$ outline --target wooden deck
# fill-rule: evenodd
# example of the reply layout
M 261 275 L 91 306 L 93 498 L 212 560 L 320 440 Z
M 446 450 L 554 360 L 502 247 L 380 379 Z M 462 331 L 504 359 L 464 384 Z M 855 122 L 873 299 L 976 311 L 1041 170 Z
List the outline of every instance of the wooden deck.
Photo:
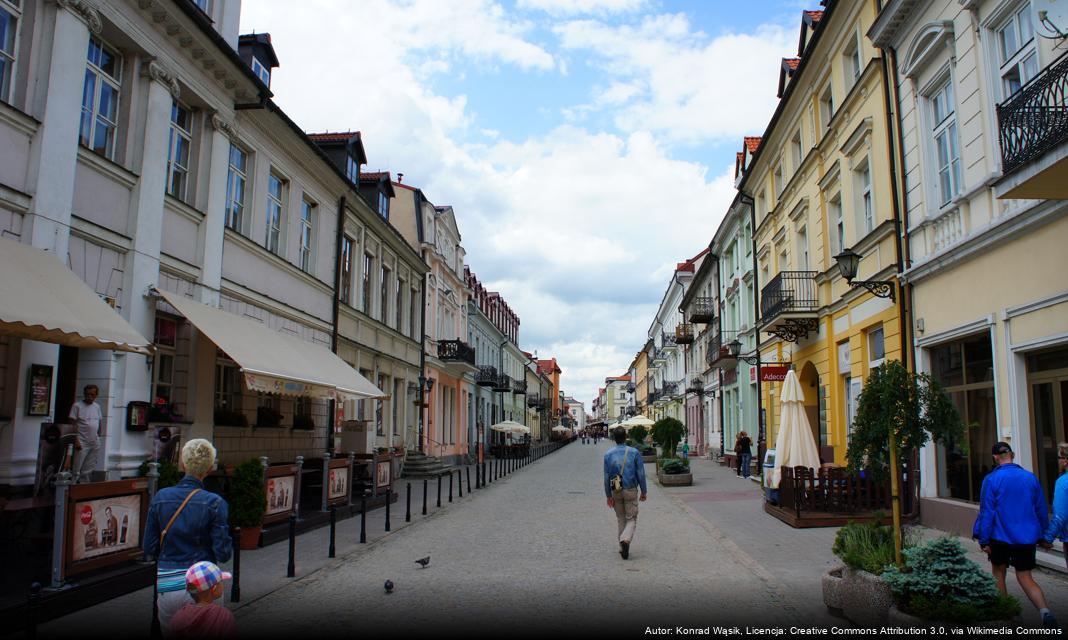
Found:
M 825 468 L 787 467 L 783 466 L 776 504 L 765 502 L 764 511 L 795 528 L 836 527 L 852 522 L 888 522 L 892 512 L 889 482 L 876 483 L 869 477 L 854 474 L 843 468 Z M 902 520 L 915 520 L 918 516 L 918 476 L 912 470 L 916 465 L 904 465 L 899 474 Z
M 794 528 L 806 528 L 839 527 L 852 522 L 859 523 L 878 522 L 882 524 L 889 524 L 891 520 L 889 512 L 883 510 L 883 518 L 875 518 L 875 511 L 867 511 L 852 513 L 835 513 L 823 511 L 802 511 L 799 518 L 794 509 L 788 509 L 764 501 L 764 511 Z M 903 522 L 911 519 L 903 516 Z

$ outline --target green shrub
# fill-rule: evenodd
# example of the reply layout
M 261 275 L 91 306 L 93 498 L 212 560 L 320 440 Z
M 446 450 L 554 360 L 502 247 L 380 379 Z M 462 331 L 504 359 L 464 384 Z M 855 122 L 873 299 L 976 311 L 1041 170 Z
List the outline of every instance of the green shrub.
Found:
M 867 523 L 855 523 L 851 522 L 840 529 L 836 535 L 832 551 L 850 568 L 866 571 L 875 575 L 882 575 L 887 565 L 894 564 L 895 554 L 893 528 L 875 522 Z M 913 547 L 913 536 L 906 536 L 903 547 Z
M 169 460 L 155 461 L 160 463 L 159 470 L 159 476 L 157 486 L 157 491 L 169 487 L 176 485 L 181 479 L 183 475 L 178 466 Z M 149 468 L 148 464 L 154 460 L 146 460 L 138 468 L 137 475 L 144 477 L 148 475 Z
M 630 438 L 639 443 L 643 443 L 648 434 L 648 431 L 646 427 L 641 425 L 635 425 L 637 426 L 631 427 L 628 434 Z
M 235 468 L 231 479 L 227 498 L 229 505 L 230 525 L 241 527 L 255 527 L 260 525 L 266 509 L 266 494 L 264 484 L 264 468 L 259 459 L 253 458 L 242 463 Z
M 678 444 L 682 439 L 686 432 L 685 426 L 678 420 L 674 418 L 668 417 L 657 421 L 652 428 L 651 434 L 653 441 L 661 446 L 664 458 L 672 458 Z
M 1020 612 L 1019 604 L 1014 598 L 1001 596 L 993 577 L 968 558 L 965 550 L 957 538 L 945 536 L 920 547 L 910 548 L 904 552 L 906 566 L 903 571 L 891 565 L 882 575 L 890 587 L 897 606 L 907 613 L 931 620 L 950 622 L 962 622 L 992 620 L 1011 618 Z
M 689 473 L 689 461 L 676 458 L 671 458 L 669 459 L 664 459 L 661 465 L 661 470 L 664 474 L 671 475 Z

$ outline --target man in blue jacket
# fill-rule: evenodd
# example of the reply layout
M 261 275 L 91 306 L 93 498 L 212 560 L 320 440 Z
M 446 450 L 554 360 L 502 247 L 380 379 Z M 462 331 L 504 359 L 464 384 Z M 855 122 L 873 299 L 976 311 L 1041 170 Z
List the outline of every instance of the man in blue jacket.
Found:
M 633 448 L 625 445 L 627 430 L 623 427 L 618 427 L 612 430 L 612 436 L 617 445 L 604 455 L 604 488 L 608 507 L 614 509 L 617 517 L 620 552 L 623 559 L 628 559 L 630 546 L 635 532 L 639 501 L 645 501 L 647 497 L 647 487 L 643 462 L 640 452 Z M 613 479 L 616 475 L 620 478 L 618 486 L 613 487 Z
M 1009 443 L 999 442 L 991 448 L 995 467 L 983 480 L 981 489 L 980 510 L 973 528 L 973 536 L 990 559 L 993 575 L 1002 594 L 1006 594 L 1006 575 L 1009 564 L 1015 569 L 1018 583 L 1040 613 L 1045 627 L 1056 628 L 1058 623 L 1049 609 L 1043 592 L 1031 576 L 1036 564 L 1036 545 L 1043 537 L 1048 524 L 1048 509 L 1040 483 L 1033 473 L 1025 470 L 1013 462 L 1014 455 Z

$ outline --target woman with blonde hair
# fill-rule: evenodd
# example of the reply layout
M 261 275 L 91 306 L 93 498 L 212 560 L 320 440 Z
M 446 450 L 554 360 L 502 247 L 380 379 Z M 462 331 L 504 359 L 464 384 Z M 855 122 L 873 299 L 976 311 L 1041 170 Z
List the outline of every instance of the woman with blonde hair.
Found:
M 185 605 L 193 602 L 186 589 L 185 575 L 188 568 L 199 561 L 207 561 L 220 565 L 230 559 L 233 550 L 228 522 L 228 505 L 223 498 L 204 489 L 203 480 L 215 469 L 216 451 L 210 442 L 204 439 L 192 439 L 184 445 L 181 452 L 180 466 L 185 475 L 177 485 L 158 491 L 150 503 L 144 536 L 144 550 L 146 554 L 155 557 L 157 562 L 157 594 L 156 603 L 161 629 L 166 635 L 171 617 Z
M 1058 446 L 1057 452 L 1060 475 L 1055 484 L 1053 503 L 1053 513 L 1048 527 L 1045 533 L 1042 547 L 1049 549 L 1055 539 L 1061 539 L 1066 565 L 1068 566 L 1068 520 L 1068 442 L 1060 442 Z

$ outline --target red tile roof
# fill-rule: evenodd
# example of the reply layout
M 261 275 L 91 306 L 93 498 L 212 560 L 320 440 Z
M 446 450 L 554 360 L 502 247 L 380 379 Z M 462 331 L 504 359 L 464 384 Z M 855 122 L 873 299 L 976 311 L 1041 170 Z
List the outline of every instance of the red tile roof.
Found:
M 755 136 L 745 136 L 744 139 L 744 144 L 750 153 L 755 153 L 759 149 L 761 141 L 761 137 Z
M 316 142 L 334 143 L 335 142 L 346 142 L 355 136 L 359 136 L 361 132 L 357 131 L 352 132 L 314 133 L 307 134 L 309 138 Z
M 783 63 L 792 70 L 796 70 L 802 59 L 794 57 L 796 58 L 783 58 Z
M 822 19 L 824 12 L 821 10 L 806 10 L 803 15 L 807 16 L 812 23 L 818 23 Z
M 367 180 L 370 181 L 377 181 L 383 178 L 390 179 L 390 171 L 380 171 L 378 172 L 361 172 L 360 177 L 361 181 Z

